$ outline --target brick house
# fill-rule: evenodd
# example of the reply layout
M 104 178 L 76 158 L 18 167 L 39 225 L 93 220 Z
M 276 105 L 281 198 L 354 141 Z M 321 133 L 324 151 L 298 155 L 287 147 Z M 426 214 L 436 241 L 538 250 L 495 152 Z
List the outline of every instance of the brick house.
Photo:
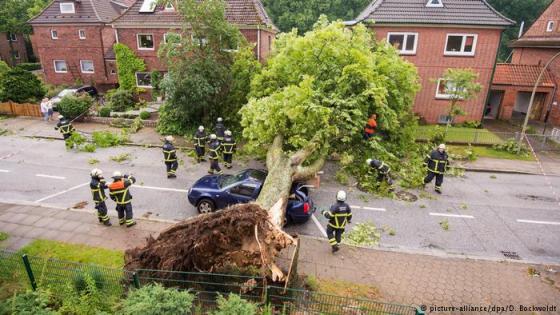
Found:
M 440 79 L 447 68 L 471 68 L 479 74 L 478 81 L 482 86 L 482 90 L 473 100 L 462 102 L 461 106 L 467 114 L 457 118 L 455 122 L 470 121 L 479 121 L 483 118 L 484 105 L 488 96 L 502 32 L 514 22 L 500 14 L 484 0 L 374 0 L 351 24 L 362 22 L 370 22 L 378 40 L 389 42 L 397 48 L 402 57 L 416 65 L 421 81 L 421 89 L 415 99 L 414 112 L 428 123 L 437 123 L 446 121 L 450 103 L 446 90 L 451 87 Z
M 498 64 L 492 87 L 492 92 L 490 100 L 492 111 L 489 118 L 496 118 L 506 120 L 524 117 L 527 113 L 531 94 L 538 77 L 546 63 L 556 54 L 560 52 L 560 0 L 554 0 L 520 39 L 513 41 L 510 45 L 513 49 L 511 63 Z M 548 68 L 538 86 L 532 111 L 529 119 L 551 122 L 560 126 L 560 85 L 560 58 L 557 58 Z
M 84 83 L 106 88 L 112 87 L 118 82 L 115 55 L 112 48 L 114 44 L 120 42 L 133 49 L 136 55 L 145 60 L 147 72 L 137 74 L 138 86 L 150 89 L 150 77 L 148 73 L 153 70 L 165 71 L 165 67 L 157 58 L 158 48 L 166 33 L 181 28 L 181 18 L 171 5 L 167 6 L 156 5 L 156 0 L 54 0 L 40 14 L 29 21 L 33 28 L 32 43 L 36 53 L 41 61 L 47 82 L 53 84 L 73 84 L 78 80 Z M 226 16 L 228 20 L 239 28 L 248 41 L 256 44 L 255 53 L 260 60 L 264 60 L 270 50 L 271 43 L 277 30 L 272 23 L 259 0 L 227 0 Z
M 8 65 L 13 66 L 17 64 L 27 62 L 28 60 L 27 51 L 25 42 L 25 38 L 23 34 L 18 34 L 6 33 L 0 32 L 0 60 L 5 61 Z

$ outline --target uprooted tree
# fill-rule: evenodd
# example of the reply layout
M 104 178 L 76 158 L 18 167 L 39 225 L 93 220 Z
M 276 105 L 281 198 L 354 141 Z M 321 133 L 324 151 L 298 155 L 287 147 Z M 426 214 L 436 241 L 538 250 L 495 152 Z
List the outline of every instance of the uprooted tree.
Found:
M 403 117 L 410 115 L 412 103 L 417 87 L 417 74 L 413 66 L 401 59 L 393 48 L 375 41 L 373 34 L 361 25 L 349 30 L 340 22 L 330 23 L 322 17 L 312 31 L 300 37 L 294 32 L 280 35 L 272 55 L 264 69 L 252 81 L 250 100 L 241 110 L 243 135 L 251 152 L 266 158 L 268 175 L 258 198 L 254 204 L 236 206 L 218 213 L 201 216 L 181 223 L 165 232 L 156 240 L 151 240 L 146 248 L 128 252 L 127 259 L 129 266 L 134 267 L 216 271 L 228 264 L 244 267 L 248 265 L 259 266 L 276 280 L 284 277 L 274 262 L 274 254 L 294 242 L 292 237 L 281 231 L 291 187 L 294 181 L 304 181 L 316 175 L 331 154 L 351 150 L 354 146 L 363 145 L 361 130 L 370 113 L 378 113 L 380 128 L 390 141 L 402 141 L 400 132 Z

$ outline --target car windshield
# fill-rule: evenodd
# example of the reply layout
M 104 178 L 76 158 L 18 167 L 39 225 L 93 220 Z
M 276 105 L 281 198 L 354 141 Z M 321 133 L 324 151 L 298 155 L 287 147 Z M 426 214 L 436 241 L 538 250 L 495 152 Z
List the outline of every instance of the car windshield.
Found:
M 266 173 L 256 170 L 247 170 L 239 173 L 235 175 L 223 175 L 219 177 L 218 182 L 219 188 L 223 188 L 243 180 L 246 178 L 261 182 L 266 178 Z
M 60 97 L 64 97 L 64 96 L 72 94 L 76 92 L 76 90 L 74 89 L 64 89 L 66 90 L 62 90 L 58 95 Z

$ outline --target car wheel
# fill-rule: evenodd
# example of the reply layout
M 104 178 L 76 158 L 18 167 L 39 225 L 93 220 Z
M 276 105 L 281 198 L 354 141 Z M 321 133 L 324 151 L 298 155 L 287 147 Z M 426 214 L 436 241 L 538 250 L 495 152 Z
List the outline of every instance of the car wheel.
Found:
M 215 210 L 215 205 L 213 201 L 209 199 L 205 198 L 198 202 L 197 207 L 198 212 L 202 214 L 203 213 L 207 213 L 214 212 Z
M 287 215 L 284 217 L 283 226 L 284 227 L 288 225 L 293 223 L 293 218 L 292 220 L 291 216 Z

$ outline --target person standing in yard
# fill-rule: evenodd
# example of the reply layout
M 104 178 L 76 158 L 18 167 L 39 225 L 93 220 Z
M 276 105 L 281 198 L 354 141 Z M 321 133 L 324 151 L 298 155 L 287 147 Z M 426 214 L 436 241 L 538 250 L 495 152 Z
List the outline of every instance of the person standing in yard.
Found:
M 115 171 L 112 176 L 113 182 L 108 186 L 110 193 L 110 198 L 117 203 L 116 210 L 118 214 L 119 222 L 120 225 L 126 225 L 127 228 L 136 225 L 136 223 L 133 219 L 133 211 L 131 202 L 132 200 L 132 196 L 129 190 L 130 188 L 136 181 L 135 177 L 131 175 L 122 175 L 120 171 Z
M 195 149 L 197 157 L 197 160 L 199 163 L 205 161 L 204 157 L 205 153 L 205 148 L 208 137 L 203 126 L 199 126 L 199 127 L 194 136 L 194 141 Z
M 350 206 L 346 202 L 347 196 L 345 191 L 338 191 L 336 196 L 337 202 L 331 206 L 329 211 L 322 210 L 323 216 L 329 220 L 326 232 L 333 252 L 334 253 L 338 251 L 342 236 L 345 231 L 345 225 L 351 223 L 352 215 Z
M 173 144 L 174 138 L 171 136 L 166 136 L 164 140 L 165 141 L 163 147 L 162 146 L 164 157 L 164 162 L 166 166 L 167 172 L 167 178 L 176 178 L 176 171 L 178 167 L 177 157 L 175 148 Z
M 437 149 L 433 150 L 430 155 L 426 156 L 424 163 L 427 167 L 427 175 L 424 180 L 424 185 L 430 183 L 436 177 L 435 187 L 435 191 L 440 194 L 442 193 L 442 185 L 445 173 L 449 165 L 447 152 L 445 144 L 440 144 Z
M 50 120 L 49 119 L 49 104 L 50 102 L 48 98 L 43 98 L 40 104 L 40 110 L 43 116 L 43 119 L 46 121 Z
M 230 130 L 226 130 L 224 134 L 224 139 L 221 145 L 222 145 L 224 164 L 226 168 L 230 169 L 232 168 L 232 164 L 233 154 L 235 151 L 236 147 L 236 143 L 234 139 Z
M 48 112 L 48 116 L 47 120 L 49 121 L 53 120 L 54 109 L 53 108 L 53 104 L 51 100 L 50 99 L 47 103 Z
M 103 176 L 102 170 L 98 169 L 93 169 L 90 173 L 91 178 L 90 187 L 95 205 L 95 209 L 97 210 L 98 218 L 99 222 L 107 226 L 111 226 L 110 217 L 109 219 L 107 207 L 105 201 L 107 198 L 104 190 L 108 188 L 105 180 Z

